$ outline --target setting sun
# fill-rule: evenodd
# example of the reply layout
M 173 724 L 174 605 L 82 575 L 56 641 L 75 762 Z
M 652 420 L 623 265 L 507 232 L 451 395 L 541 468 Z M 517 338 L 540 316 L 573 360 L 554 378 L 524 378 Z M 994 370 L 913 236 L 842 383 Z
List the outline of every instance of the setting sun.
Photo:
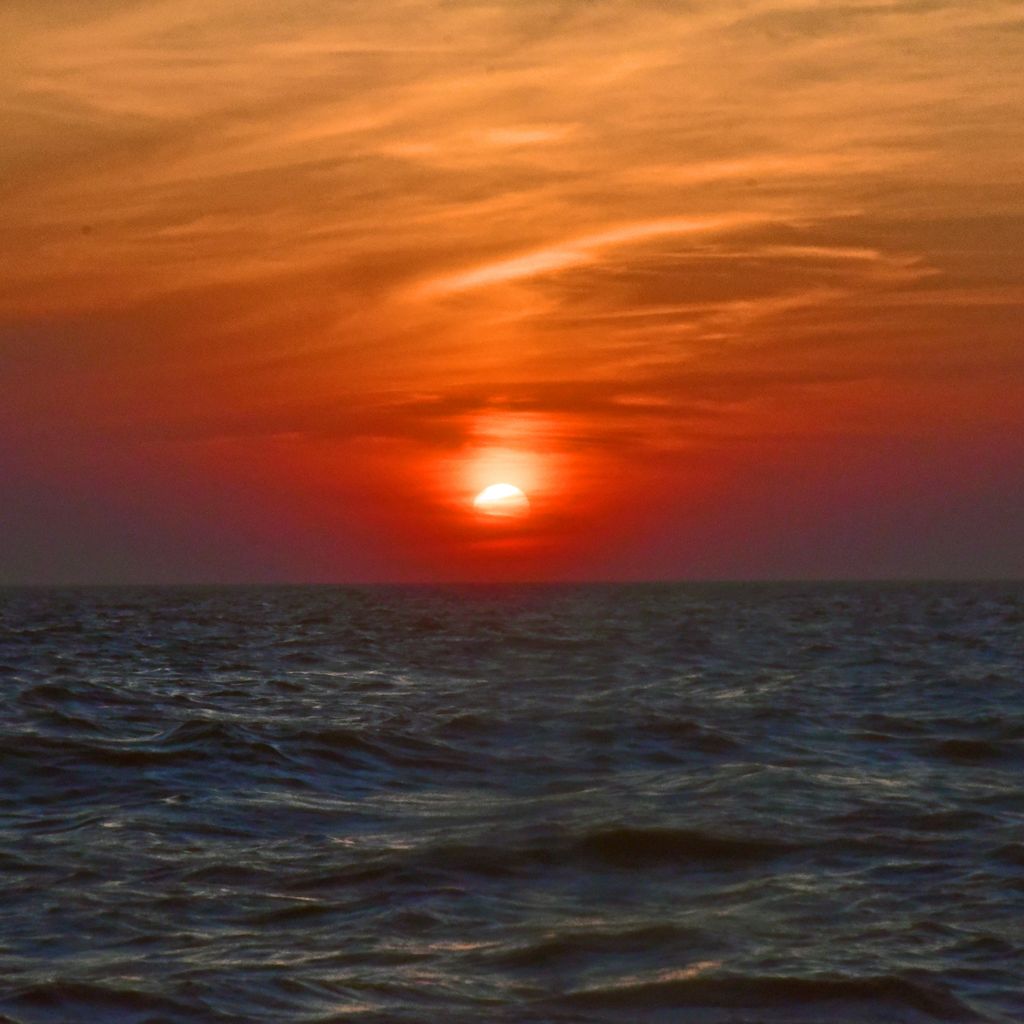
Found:
M 487 487 L 474 497 L 473 504 L 476 510 L 486 515 L 493 516 L 521 516 L 527 514 L 530 508 L 530 502 L 526 495 L 519 487 L 506 483 L 497 483 Z

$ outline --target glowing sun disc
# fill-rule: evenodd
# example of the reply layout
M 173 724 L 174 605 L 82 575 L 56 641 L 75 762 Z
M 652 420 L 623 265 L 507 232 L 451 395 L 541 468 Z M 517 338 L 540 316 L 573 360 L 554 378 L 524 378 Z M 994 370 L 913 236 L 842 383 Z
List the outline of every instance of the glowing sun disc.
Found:
M 487 487 L 474 497 L 473 504 L 476 510 L 486 515 L 497 516 L 517 516 L 526 514 L 530 507 L 529 499 L 521 489 L 508 483 L 497 483 Z

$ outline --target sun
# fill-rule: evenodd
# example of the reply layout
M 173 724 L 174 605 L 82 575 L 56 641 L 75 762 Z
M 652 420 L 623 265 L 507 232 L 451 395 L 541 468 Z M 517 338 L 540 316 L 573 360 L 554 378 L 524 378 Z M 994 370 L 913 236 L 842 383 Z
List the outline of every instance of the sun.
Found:
M 514 485 L 506 483 L 497 483 L 489 486 L 476 495 L 473 501 L 474 508 L 479 512 L 489 516 L 516 517 L 526 515 L 530 509 L 530 503 L 528 498 L 522 490 Z

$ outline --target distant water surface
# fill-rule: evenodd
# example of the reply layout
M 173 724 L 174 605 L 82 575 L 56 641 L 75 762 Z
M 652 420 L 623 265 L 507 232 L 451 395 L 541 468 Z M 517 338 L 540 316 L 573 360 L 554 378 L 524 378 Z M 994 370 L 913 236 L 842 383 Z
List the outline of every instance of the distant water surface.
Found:
M 792 585 L 778 584 L 421 588 L 29 589 L 0 591 L 0 1019 L 21 1024 L 262 1022 L 674 1022 L 712 1024 L 1024 1021 L 1024 585 Z

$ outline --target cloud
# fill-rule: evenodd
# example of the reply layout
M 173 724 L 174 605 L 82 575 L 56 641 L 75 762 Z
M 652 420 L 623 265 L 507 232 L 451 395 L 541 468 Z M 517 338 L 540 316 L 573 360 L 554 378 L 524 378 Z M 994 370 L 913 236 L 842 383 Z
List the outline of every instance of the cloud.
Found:
M 590 235 L 564 241 L 551 247 L 482 266 L 424 283 L 416 292 L 423 296 L 446 295 L 542 275 L 595 262 L 602 251 L 667 237 L 725 231 L 750 225 L 764 219 L 752 214 L 735 214 L 728 217 L 708 218 L 666 218 L 616 226 Z

